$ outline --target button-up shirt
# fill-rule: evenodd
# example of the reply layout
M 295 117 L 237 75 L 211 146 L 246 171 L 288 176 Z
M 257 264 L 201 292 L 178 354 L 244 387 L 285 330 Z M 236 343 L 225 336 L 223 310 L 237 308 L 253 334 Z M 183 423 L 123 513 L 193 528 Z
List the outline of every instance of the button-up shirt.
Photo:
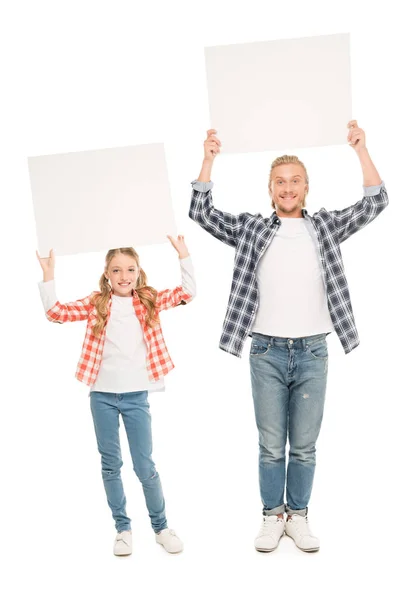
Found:
M 94 292 L 82 299 L 62 305 L 55 297 L 55 292 L 51 290 L 46 290 L 46 286 L 55 284 L 39 282 L 39 287 L 44 305 L 50 302 L 51 308 L 46 310 L 46 316 L 49 321 L 59 323 L 87 320 L 86 332 L 81 353 L 76 372 L 76 379 L 88 385 L 93 385 L 96 381 L 101 363 L 106 336 L 107 321 L 99 337 L 94 336 L 93 329 L 97 319 L 97 312 L 92 300 Z M 173 369 L 174 365 L 167 349 L 161 327 L 161 323 L 157 323 L 150 328 L 145 321 L 147 310 L 145 306 L 141 301 L 135 289 L 132 296 L 132 307 L 141 325 L 143 336 L 147 351 L 146 364 L 149 380 L 156 381 Z M 190 302 L 193 298 L 195 293 L 195 285 L 192 265 L 190 257 L 180 260 L 182 275 L 182 285 L 157 292 L 155 317 L 157 318 L 160 311 Z M 112 301 L 111 293 L 108 303 L 108 320 L 110 316 Z M 50 300 L 54 298 L 54 303 Z
M 274 210 L 270 217 L 264 218 L 259 212 L 255 215 L 245 212 L 235 215 L 216 209 L 213 205 L 212 192 L 213 182 L 201 182 L 194 180 L 189 216 L 203 228 L 221 241 L 235 248 L 235 259 L 232 285 L 219 346 L 223 350 L 236 356 L 241 356 L 246 337 L 250 335 L 258 306 L 258 293 L 256 271 L 259 260 L 270 244 L 281 222 Z M 310 231 L 315 232 L 320 256 L 329 311 L 334 328 L 340 340 L 345 353 L 351 352 L 359 343 L 348 286 L 341 254 L 340 244 L 373 220 L 388 205 L 388 197 L 383 181 L 380 185 L 364 187 L 364 197 L 353 205 L 344 209 L 329 211 L 323 207 L 312 216 L 303 208 L 302 214 Z

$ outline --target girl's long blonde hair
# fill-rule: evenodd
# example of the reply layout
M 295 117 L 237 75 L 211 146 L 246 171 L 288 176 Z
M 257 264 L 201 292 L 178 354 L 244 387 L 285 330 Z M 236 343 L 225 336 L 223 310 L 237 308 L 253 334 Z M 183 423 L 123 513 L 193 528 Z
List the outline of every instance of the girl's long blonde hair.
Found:
M 303 202 L 302 207 L 305 207 L 307 194 L 308 194 L 309 177 L 305 166 L 301 160 L 297 156 L 291 155 L 284 155 L 277 158 L 272 162 L 270 171 L 268 188 L 271 195 L 272 191 L 271 185 L 272 181 L 272 173 L 274 168 L 285 164 L 293 164 L 301 166 L 304 169 L 307 188 Z M 271 205 L 275 210 L 275 205 L 273 199 L 271 199 Z
M 129 256 L 135 260 L 139 268 L 139 274 L 135 288 L 141 303 L 147 308 L 145 319 L 148 326 L 152 327 L 160 321 L 156 315 L 156 303 L 157 291 L 152 287 L 147 285 L 147 276 L 140 266 L 138 253 L 131 247 L 108 250 L 105 260 L 105 269 L 99 281 L 100 291 L 92 296 L 92 303 L 96 309 L 97 313 L 97 320 L 93 328 L 93 332 L 96 337 L 99 337 L 105 326 L 108 315 L 108 305 L 112 288 L 105 274 L 108 271 L 111 260 L 119 253 Z

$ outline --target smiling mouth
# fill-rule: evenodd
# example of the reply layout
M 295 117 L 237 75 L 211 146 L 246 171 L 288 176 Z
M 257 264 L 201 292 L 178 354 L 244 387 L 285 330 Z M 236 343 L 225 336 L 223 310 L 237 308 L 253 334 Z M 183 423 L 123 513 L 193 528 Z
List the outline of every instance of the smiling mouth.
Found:
M 122 287 L 127 287 L 132 284 L 129 283 L 119 283 L 118 285 Z

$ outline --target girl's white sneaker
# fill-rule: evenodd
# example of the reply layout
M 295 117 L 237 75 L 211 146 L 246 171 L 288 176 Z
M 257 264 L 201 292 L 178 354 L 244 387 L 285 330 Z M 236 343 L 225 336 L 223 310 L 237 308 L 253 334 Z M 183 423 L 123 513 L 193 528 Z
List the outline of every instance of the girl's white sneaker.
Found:
M 132 535 L 131 531 L 123 531 L 118 533 L 115 539 L 114 546 L 114 555 L 119 556 L 124 556 L 132 554 Z
M 275 515 L 264 515 L 262 524 L 259 533 L 254 542 L 256 550 L 263 552 L 270 552 L 276 549 L 282 536 L 283 536 L 285 528 L 284 520 Z
M 172 553 L 180 553 L 183 549 L 183 544 L 179 537 L 176 534 L 174 530 L 166 528 L 155 534 L 156 542 L 162 545 L 167 552 Z
M 308 552 L 314 552 L 320 550 L 320 543 L 318 538 L 313 535 L 310 529 L 307 516 L 302 516 L 294 514 L 286 521 L 285 530 L 286 534 L 293 539 L 297 547 L 303 551 Z

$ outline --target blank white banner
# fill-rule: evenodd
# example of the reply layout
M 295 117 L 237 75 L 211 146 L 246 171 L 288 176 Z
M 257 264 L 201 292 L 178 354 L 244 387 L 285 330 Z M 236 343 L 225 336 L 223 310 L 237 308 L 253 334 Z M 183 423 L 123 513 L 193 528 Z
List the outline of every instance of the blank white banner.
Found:
M 291 148 L 346 144 L 347 124 L 351 117 L 350 34 L 336 34 L 324 36 L 220 46 L 205 48 L 211 127 L 217 129 L 224 153 L 264 151 Z
M 142 145 L 54 155 L 31 157 L 28 161 L 37 231 L 39 254 L 47 256 L 50 248 L 54 248 L 57 256 L 85 252 L 102 251 L 118 247 L 137 246 L 165 242 L 167 234 L 176 235 L 176 227 L 172 207 L 164 148 L 163 143 Z

